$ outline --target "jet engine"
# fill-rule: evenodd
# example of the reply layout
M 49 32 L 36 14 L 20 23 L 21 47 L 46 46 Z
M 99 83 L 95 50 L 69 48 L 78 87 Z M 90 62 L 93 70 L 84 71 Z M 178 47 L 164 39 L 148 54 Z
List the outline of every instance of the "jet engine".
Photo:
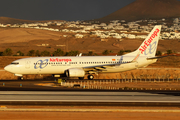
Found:
M 84 77 L 85 75 L 85 71 L 83 69 L 79 68 L 72 68 L 67 70 L 66 71 L 66 76 L 69 77 Z

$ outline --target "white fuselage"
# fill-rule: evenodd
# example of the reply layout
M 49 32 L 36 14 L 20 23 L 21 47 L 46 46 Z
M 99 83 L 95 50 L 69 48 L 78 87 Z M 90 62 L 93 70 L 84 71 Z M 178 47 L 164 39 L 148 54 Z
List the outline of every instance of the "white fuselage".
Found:
M 13 62 L 9 65 L 5 67 L 5 70 L 15 74 L 15 75 L 20 76 L 28 74 L 64 74 L 67 69 L 76 68 L 84 68 L 100 66 L 105 66 L 114 65 L 114 66 L 106 68 L 106 70 L 100 72 L 112 73 L 126 71 L 136 69 L 140 67 L 143 67 L 153 63 L 157 61 L 155 60 L 146 60 L 146 57 L 139 57 L 138 61 L 136 62 L 132 62 L 132 61 L 134 58 L 134 56 L 90 56 L 74 57 L 70 56 L 72 57 L 42 57 L 26 58 L 17 60 Z

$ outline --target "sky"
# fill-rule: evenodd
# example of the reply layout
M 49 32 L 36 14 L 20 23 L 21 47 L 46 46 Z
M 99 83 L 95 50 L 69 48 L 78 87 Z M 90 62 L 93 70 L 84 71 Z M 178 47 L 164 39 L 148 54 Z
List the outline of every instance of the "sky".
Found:
M 135 1 L 136 0 L 0 0 L 0 17 L 8 17 L 20 19 L 31 20 L 65 20 L 69 21 L 84 20 L 90 20 L 94 19 L 101 18 L 110 14 L 131 3 Z

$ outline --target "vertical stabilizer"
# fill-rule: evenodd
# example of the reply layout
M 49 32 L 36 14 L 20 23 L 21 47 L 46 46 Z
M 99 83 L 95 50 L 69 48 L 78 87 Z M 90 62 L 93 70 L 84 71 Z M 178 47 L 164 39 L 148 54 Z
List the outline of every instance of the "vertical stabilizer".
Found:
M 138 49 L 138 51 L 139 51 L 141 55 L 154 57 L 155 56 L 158 44 L 161 30 L 161 25 L 158 25 L 154 27 L 154 28 L 148 36 L 143 42 Z
M 156 25 L 145 40 L 143 42 L 137 50 L 131 53 L 127 54 L 129 56 L 137 56 L 138 54 L 138 58 L 140 56 L 143 56 L 154 57 L 156 53 L 158 43 L 160 35 L 161 29 L 161 25 Z

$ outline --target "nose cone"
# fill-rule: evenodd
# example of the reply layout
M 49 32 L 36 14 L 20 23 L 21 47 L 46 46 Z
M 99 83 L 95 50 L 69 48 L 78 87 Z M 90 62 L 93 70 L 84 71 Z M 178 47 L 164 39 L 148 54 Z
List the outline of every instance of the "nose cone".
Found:
M 3 69 L 9 72 L 11 72 L 13 70 L 12 66 L 8 65 Z

